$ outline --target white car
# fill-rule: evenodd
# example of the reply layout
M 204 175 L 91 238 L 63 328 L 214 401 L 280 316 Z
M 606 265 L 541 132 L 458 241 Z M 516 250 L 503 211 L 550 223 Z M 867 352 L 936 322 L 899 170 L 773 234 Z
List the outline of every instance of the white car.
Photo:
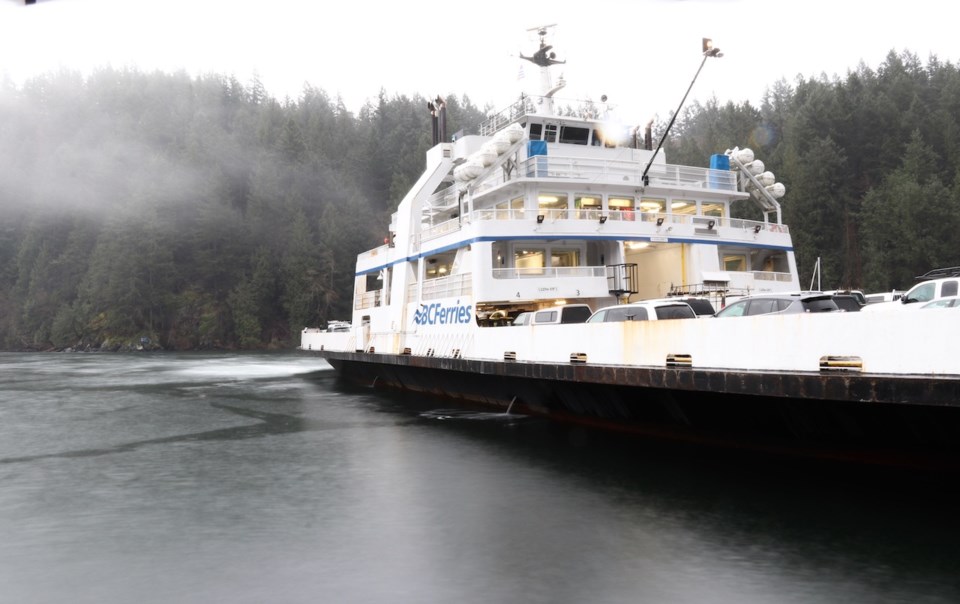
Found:
M 586 322 L 590 323 L 634 321 L 697 318 L 696 314 L 690 305 L 685 302 L 668 300 L 666 301 L 644 301 L 601 308 L 592 315 Z
M 900 298 L 900 302 L 904 304 L 913 304 L 933 301 L 947 297 L 957 296 L 960 292 L 960 277 L 946 277 L 944 278 L 932 279 L 919 283 L 909 290 Z

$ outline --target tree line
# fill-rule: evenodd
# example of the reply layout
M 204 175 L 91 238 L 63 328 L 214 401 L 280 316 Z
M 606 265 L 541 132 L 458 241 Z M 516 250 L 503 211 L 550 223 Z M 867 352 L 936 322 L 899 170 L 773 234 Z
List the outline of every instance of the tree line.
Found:
M 934 268 L 960 265 L 960 177 L 960 74 L 957 66 L 931 56 L 925 65 L 911 52 L 890 52 L 876 70 L 862 63 L 842 77 L 799 78 L 791 85 L 781 79 L 768 88 L 759 108 L 747 103 L 698 103 L 685 110 L 666 146 L 672 162 L 690 163 L 734 145 L 752 148 L 788 191 L 782 202 L 784 221 L 789 225 L 803 286 L 811 283 L 816 260 L 820 258 L 823 289 L 858 288 L 873 292 L 910 288 L 920 275 Z
M 287 347 L 296 342 L 301 328 L 351 316 L 355 255 L 385 237 L 390 213 L 421 172 L 424 155 L 432 140 L 425 98 L 381 95 L 354 114 L 321 90 L 307 86 L 297 101 L 273 99 L 256 79 L 247 86 L 228 76 L 153 73 L 105 68 L 85 78 L 68 70 L 45 75 L 16 86 L 5 80 L 0 87 L 0 348 L 15 349 L 157 346 L 170 349 Z M 451 131 L 478 124 L 484 114 L 466 98 L 446 98 Z
M 288 347 L 295 345 L 301 328 L 351 316 L 355 255 L 383 240 L 390 214 L 421 173 L 432 133 L 426 97 L 380 94 L 355 113 L 322 90 L 307 85 L 297 100 L 271 98 L 257 79 L 245 85 L 232 77 L 105 68 L 84 77 L 70 70 L 50 73 L 18 85 L 0 80 L 0 349 L 156 347 L 171 349 Z M 960 265 L 955 233 L 960 224 L 960 126 L 960 75 L 953 64 L 891 52 L 876 70 L 862 64 L 845 75 L 774 82 L 761 103 L 693 103 L 680 114 L 664 146 L 670 163 L 705 166 L 711 155 L 735 146 L 751 147 L 785 186 L 784 219 L 790 225 L 803 283 L 820 257 L 824 288 L 857 287 L 873 291 L 906 287 L 930 267 Z M 478 108 L 465 96 L 446 96 L 448 132 L 475 132 L 490 108 Z M 655 140 L 664 131 L 669 115 L 655 127 Z

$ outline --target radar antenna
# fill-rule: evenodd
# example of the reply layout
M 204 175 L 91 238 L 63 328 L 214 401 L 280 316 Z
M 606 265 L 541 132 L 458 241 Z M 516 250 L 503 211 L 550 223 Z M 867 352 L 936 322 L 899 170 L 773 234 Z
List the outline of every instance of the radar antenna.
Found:
M 550 51 L 554 46 L 546 44 L 545 39 L 548 32 L 548 28 L 556 27 L 556 24 L 551 24 L 528 29 L 527 31 L 536 31 L 540 38 L 540 44 L 539 48 L 532 56 L 528 57 L 520 53 L 520 58 L 527 60 L 541 67 L 548 67 L 555 64 L 564 64 L 565 61 L 556 60 L 556 53 Z

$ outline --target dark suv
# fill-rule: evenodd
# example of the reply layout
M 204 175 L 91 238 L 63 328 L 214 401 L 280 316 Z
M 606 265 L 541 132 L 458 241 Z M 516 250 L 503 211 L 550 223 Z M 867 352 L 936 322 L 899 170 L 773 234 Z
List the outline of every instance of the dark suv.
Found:
M 814 312 L 835 312 L 840 309 L 829 294 L 816 294 L 798 293 L 796 294 L 763 294 L 743 298 L 728 305 L 716 313 L 715 317 L 728 317 L 751 316 L 777 313 L 786 314 Z

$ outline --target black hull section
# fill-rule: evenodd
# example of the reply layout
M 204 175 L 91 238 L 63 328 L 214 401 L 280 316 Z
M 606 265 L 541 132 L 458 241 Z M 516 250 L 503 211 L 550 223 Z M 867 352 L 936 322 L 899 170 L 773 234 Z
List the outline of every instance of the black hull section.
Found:
M 960 379 L 834 373 L 744 372 L 682 368 L 641 368 L 478 361 L 445 358 L 330 352 L 317 352 L 337 370 L 342 378 L 356 384 L 427 394 L 474 407 L 478 405 L 534 415 L 659 438 L 784 454 L 956 471 L 960 466 Z

